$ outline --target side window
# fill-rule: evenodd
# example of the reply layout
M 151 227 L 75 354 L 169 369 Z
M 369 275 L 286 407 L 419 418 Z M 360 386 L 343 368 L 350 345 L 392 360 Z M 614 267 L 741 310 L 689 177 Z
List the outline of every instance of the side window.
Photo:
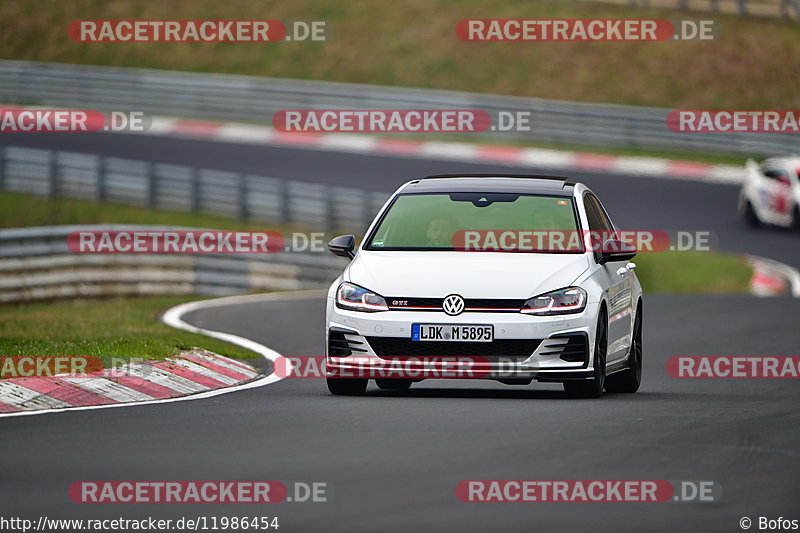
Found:
M 584 197 L 584 208 L 586 212 L 590 231 L 601 231 L 601 224 L 596 211 L 591 201 L 591 196 L 587 194 Z
M 613 226 L 604 209 L 597 198 L 594 196 L 590 196 L 590 201 L 594 206 L 602 228 L 605 231 L 611 233 L 615 232 Z
M 602 243 L 613 236 L 613 229 L 610 222 L 601 207 L 598 200 L 591 194 L 584 195 L 584 207 L 586 211 L 589 225 L 591 244 L 596 259 L 599 258 Z
M 781 169 L 768 169 L 763 172 L 763 174 L 766 178 L 770 179 L 784 183 L 790 183 L 789 176 L 787 172 Z

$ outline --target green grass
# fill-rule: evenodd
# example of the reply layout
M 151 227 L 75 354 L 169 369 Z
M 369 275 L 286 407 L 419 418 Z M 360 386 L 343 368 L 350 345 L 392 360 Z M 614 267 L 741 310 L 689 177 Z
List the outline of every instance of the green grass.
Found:
M 95 356 L 100 358 L 106 367 L 110 366 L 113 358 L 159 360 L 196 346 L 227 356 L 243 359 L 255 358 L 259 355 L 233 345 L 200 335 L 174 329 L 160 322 L 157 317 L 161 312 L 188 299 L 184 296 L 161 296 L 129 299 L 114 299 L 103 301 L 77 301 L 0 306 L 0 356 Z
M 26 0 L 8 0 L 0 4 L 0 57 L 14 59 L 211 72 L 446 89 L 580 101 L 685 108 L 791 109 L 800 106 L 797 88 L 800 77 L 800 26 L 796 22 L 700 12 L 552 0 L 509 2 L 501 0 L 377 0 L 370 2 L 334 2 L 329 0 L 261 1 L 172 0 L 65 0 L 47 3 L 47 9 Z M 715 41 L 637 43 L 633 42 L 508 42 L 482 43 L 462 42 L 454 34 L 457 21 L 467 18 L 711 18 L 719 22 L 721 33 Z M 133 19 L 245 19 L 326 20 L 331 30 L 328 42 L 235 43 L 75 43 L 67 37 L 68 22 L 78 19 Z
M 116 203 L 103 203 L 85 200 L 60 197 L 52 199 L 28 194 L 0 191 L 0 228 L 52 225 L 87 224 L 101 224 L 108 223 L 165 225 L 210 228 L 226 230 L 263 231 L 278 229 L 286 229 L 263 223 L 250 222 L 246 223 L 225 217 L 202 213 L 186 213 L 144 208 Z
M 744 260 L 737 255 L 717 252 L 659 252 L 657 253 L 641 253 L 632 260 L 637 264 L 636 274 L 646 292 L 655 293 L 691 293 L 695 294 L 728 293 L 747 293 L 752 270 Z

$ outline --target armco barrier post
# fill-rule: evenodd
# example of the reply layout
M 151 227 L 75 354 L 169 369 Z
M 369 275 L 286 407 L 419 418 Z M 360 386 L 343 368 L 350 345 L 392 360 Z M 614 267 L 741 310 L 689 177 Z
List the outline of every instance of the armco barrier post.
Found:
M 362 200 L 359 203 L 360 207 L 360 211 L 361 231 L 365 232 L 369 225 L 372 219 L 371 208 L 371 199 L 369 193 L 366 191 L 362 191 L 360 195 Z
M 197 168 L 192 168 L 191 175 L 191 192 L 190 211 L 196 214 L 199 210 L 200 204 L 200 194 L 201 190 L 200 185 L 200 173 L 201 171 Z
M 106 186 L 106 173 L 107 165 L 105 156 L 99 156 L 97 159 L 97 165 L 96 188 L 95 195 L 97 201 L 101 202 L 105 200 L 107 195 Z
M 156 206 L 157 188 L 157 183 L 155 171 L 155 164 L 152 162 L 147 162 L 147 185 L 145 203 L 148 208 L 153 208 Z
M 326 232 L 332 232 L 336 227 L 334 199 L 334 188 L 330 186 L 326 186 L 324 189 L 324 221 L 323 225 Z
M 288 224 L 291 220 L 290 203 L 291 197 L 290 199 L 289 182 L 286 180 L 280 180 L 279 185 L 280 197 L 279 195 L 280 213 L 280 222 L 283 224 Z
M 248 182 L 246 174 L 238 174 L 238 206 L 237 215 L 239 220 L 245 221 L 249 219 L 248 204 Z
M 747 15 L 747 11 L 746 0 L 738 0 L 738 4 L 739 10 L 740 15 Z
M 0 146 L 0 190 L 5 190 L 5 182 L 6 160 L 6 149 L 4 146 Z
M 58 154 L 57 150 L 49 152 L 48 165 L 48 176 L 47 197 L 52 198 L 56 196 L 58 191 L 58 160 L 57 162 Z

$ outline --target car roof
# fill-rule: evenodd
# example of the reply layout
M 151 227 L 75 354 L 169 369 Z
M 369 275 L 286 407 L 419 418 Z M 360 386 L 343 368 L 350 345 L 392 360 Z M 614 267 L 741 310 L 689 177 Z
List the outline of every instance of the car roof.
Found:
M 793 156 L 786 156 L 774 157 L 766 159 L 761 163 L 770 166 L 784 166 L 791 167 L 794 169 L 798 166 L 800 166 L 800 156 L 791 155 Z
M 418 180 L 410 181 L 397 194 L 413 194 L 463 192 L 536 194 L 572 197 L 574 184 L 564 177 L 516 174 L 446 174 L 429 176 Z

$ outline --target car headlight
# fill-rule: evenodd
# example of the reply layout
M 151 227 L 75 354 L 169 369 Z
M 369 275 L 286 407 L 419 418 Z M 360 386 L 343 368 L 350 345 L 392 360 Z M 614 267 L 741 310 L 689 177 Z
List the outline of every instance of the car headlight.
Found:
M 525 302 L 520 310 L 521 313 L 539 315 L 555 315 L 582 312 L 586 305 L 587 295 L 585 290 L 580 287 L 573 286 L 545 293 L 529 299 Z
M 377 294 L 357 285 L 345 282 L 340 285 L 337 291 L 336 300 L 336 306 L 343 309 L 365 312 L 372 312 L 387 311 L 388 307 L 384 298 Z

